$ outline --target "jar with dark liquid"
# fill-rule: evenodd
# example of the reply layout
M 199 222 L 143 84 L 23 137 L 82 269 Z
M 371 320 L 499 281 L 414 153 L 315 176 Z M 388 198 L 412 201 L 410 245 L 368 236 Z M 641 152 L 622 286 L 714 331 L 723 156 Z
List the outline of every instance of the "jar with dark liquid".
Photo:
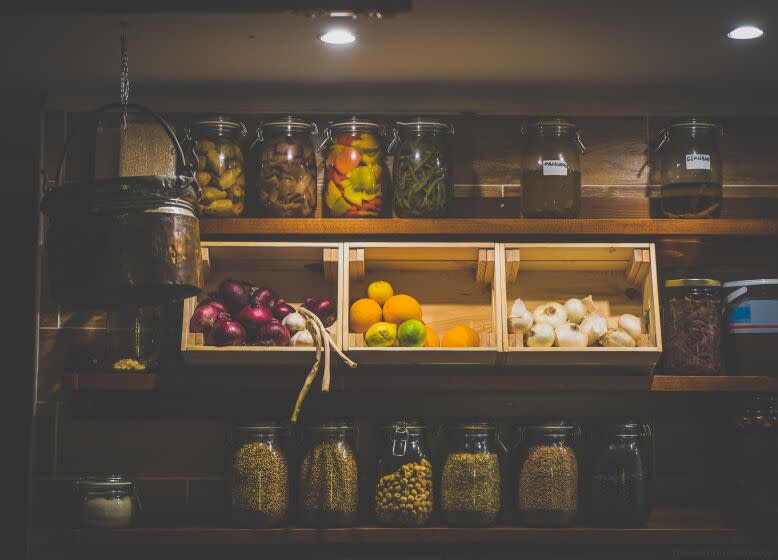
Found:
M 721 126 L 716 123 L 696 118 L 685 118 L 675 120 L 660 133 L 656 149 L 661 173 L 661 190 L 657 206 L 660 217 L 667 218 L 714 218 L 720 216 L 722 203 L 722 163 L 717 139 L 724 133 Z
M 541 118 L 529 122 L 523 129 L 523 134 L 527 137 L 522 162 L 522 193 L 521 202 L 523 218 L 573 218 L 579 215 L 581 203 L 581 168 L 580 155 L 586 150 L 581 141 L 578 129 L 574 123 L 562 118 Z

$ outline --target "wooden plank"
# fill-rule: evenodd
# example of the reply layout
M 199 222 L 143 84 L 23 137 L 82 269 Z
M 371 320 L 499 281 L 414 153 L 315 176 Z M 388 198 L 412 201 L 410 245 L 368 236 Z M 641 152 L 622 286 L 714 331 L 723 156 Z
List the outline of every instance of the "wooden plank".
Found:
M 63 385 L 67 390 L 76 391 L 93 391 L 97 392 L 104 391 L 152 391 L 158 388 L 160 375 L 152 373 L 95 373 L 85 374 L 63 374 Z
M 692 376 L 655 375 L 650 390 L 659 392 L 778 392 L 778 376 Z
M 521 258 L 519 249 L 511 249 L 509 250 L 505 250 L 505 255 L 506 267 L 505 265 L 506 282 L 510 284 L 514 283 L 517 278 L 520 266 L 520 260 Z

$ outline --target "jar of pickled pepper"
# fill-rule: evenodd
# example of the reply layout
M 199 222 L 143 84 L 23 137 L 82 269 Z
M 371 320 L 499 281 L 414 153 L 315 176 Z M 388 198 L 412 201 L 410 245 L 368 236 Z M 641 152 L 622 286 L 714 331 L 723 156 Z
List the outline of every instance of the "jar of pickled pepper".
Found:
M 325 139 L 319 148 L 320 152 L 326 147 L 324 182 L 324 198 L 327 214 L 331 217 L 362 218 L 369 217 L 378 217 L 388 210 L 389 180 L 385 162 L 386 150 L 384 145 L 385 127 L 375 122 L 353 117 L 347 120 L 332 124 L 325 131 Z

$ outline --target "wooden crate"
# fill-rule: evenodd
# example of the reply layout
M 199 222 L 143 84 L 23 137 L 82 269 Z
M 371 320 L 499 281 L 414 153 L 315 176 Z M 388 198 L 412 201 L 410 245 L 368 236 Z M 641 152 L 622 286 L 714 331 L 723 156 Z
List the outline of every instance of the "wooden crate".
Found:
M 655 250 L 654 244 L 642 243 L 609 244 L 599 243 L 563 244 L 533 243 L 506 243 L 499 246 L 499 259 L 503 269 L 503 316 L 502 325 L 504 350 L 503 359 L 509 365 L 570 368 L 619 367 L 627 371 L 652 373 L 662 351 Z M 530 311 L 546 302 L 555 301 L 562 303 L 571 297 L 583 298 L 591 294 L 598 310 L 608 321 L 609 327 L 616 327 L 619 315 L 626 313 L 648 318 L 648 333 L 642 335 L 636 348 L 589 347 L 585 348 L 524 348 L 522 335 L 509 334 L 507 320 L 513 301 L 517 298 L 522 298 Z
M 344 319 L 342 336 L 349 356 L 359 364 L 440 364 L 495 364 L 502 342 L 499 324 L 501 300 L 498 293 L 496 258 L 496 243 L 407 243 L 371 242 L 367 243 L 346 243 L 344 249 L 344 282 L 341 315 Z M 367 347 L 362 334 L 350 332 L 348 321 L 349 308 L 352 302 L 367 296 L 367 285 L 376 280 L 386 280 L 392 285 L 396 294 L 407 294 L 418 300 L 422 307 L 424 322 L 434 328 L 441 339 L 448 329 L 457 325 L 467 325 L 479 332 L 482 346 L 469 348 L 419 348 L 397 347 L 385 348 Z
M 277 242 L 204 242 L 202 246 L 206 293 L 215 290 L 221 280 L 228 277 L 252 282 L 256 286 L 270 287 L 296 308 L 308 297 L 331 297 L 335 303 L 339 314 L 342 307 L 339 288 L 342 283 L 342 247 L 339 243 Z M 189 320 L 197 305 L 197 298 L 190 298 L 184 302 L 181 348 L 183 360 L 187 365 L 208 366 L 248 366 L 313 364 L 315 349 L 306 347 L 261 347 L 257 346 L 223 347 L 205 346 L 203 334 L 188 333 Z M 340 315 L 335 324 L 328 329 L 340 345 Z

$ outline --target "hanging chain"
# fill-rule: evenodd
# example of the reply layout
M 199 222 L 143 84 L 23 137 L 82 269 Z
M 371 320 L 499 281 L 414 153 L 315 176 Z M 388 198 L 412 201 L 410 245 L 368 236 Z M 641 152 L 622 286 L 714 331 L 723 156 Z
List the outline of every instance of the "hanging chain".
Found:
M 121 26 L 122 30 L 120 38 L 121 52 L 122 58 L 120 76 L 120 102 L 122 106 L 122 130 L 126 130 L 127 126 L 127 106 L 129 98 L 130 82 L 128 72 L 128 52 L 127 23 L 122 21 Z

